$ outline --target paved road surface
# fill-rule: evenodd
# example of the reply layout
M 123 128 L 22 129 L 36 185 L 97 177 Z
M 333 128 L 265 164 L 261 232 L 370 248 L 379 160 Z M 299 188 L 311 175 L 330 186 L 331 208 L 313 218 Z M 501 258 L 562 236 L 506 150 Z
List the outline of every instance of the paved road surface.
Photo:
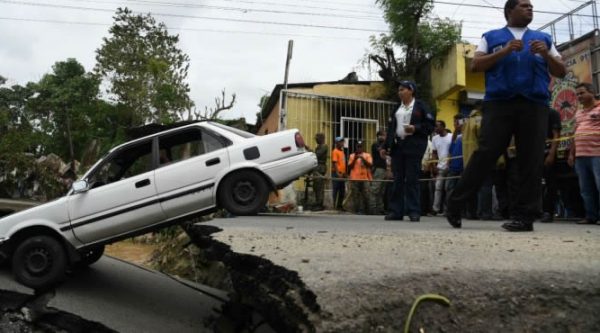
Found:
M 512 233 L 503 231 L 500 226 L 503 222 L 487 221 L 463 221 L 463 229 L 452 229 L 442 217 L 425 217 L 418 223 L 394 221 L 384 221 L 382 216 L 330 215 L 307 214 L 291 216 L 263 216 L 213 220 L 209 223 L 223 228 L 223 232 L 213 235 L 218 239 L 231 245 L 234 251 L 264 256 L 275 263 L 300 272 L 302 279 L 314 287 L 332 282 L 337 279 L 370 280 L 389 276 L 450 270 L 512 270 L 569 272 L 574 271 L 600 272 L 600 225 L 580 226 L 572 222 L 536 223 L 534 233 Z
M 49 306 L 78 315 L 88 320 L 101 323 L 110 328 L 120 332 L 206 332 L 203 321 L 209 316 L 215 315 L 214 309 L 219 307 L 222 302 L 218 299 L 226 296 L 223 292 L 202 287 L 206 292 L 200 292 L 160 273 L 142 268 L 104 255 L 101 260 L 88 269 L 76 273 L 69 277 L 65 283 L 58 288 L 55 298 L 50 301 Z M 4 267 L 0 271 L 0 289 L 30 294 L 32 290 L 25 288 L 13 281 L 8 268 Z

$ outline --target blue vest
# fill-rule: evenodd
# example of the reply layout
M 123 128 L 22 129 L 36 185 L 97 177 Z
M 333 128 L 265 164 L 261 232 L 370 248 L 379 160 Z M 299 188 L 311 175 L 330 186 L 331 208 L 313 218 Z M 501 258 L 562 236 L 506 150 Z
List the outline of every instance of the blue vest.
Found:
M 549 50 L 552 46 L 551 37 L 545 33 L 533 30 L 527 29 L 522 38 L 524 48 L 519 52 L 513 52 L 509 55 L 501 59 L 485 73 L 486 85 L 486 92 L 484 100 L 503 100 L 521 96 L 540 104 L 548 105 L 550 96 L 549 90 L 550 76 L 548 72 L 548 64 L 540 55 L 532 54 L 529 45 L 530 41 L 540 40 L 545 42 Z M 488 45 L 487 53 L 491 54 L 498 51 L 514 38 L 509 29 L 505 27 L 501 29 L 489 31 L 483 35 Z

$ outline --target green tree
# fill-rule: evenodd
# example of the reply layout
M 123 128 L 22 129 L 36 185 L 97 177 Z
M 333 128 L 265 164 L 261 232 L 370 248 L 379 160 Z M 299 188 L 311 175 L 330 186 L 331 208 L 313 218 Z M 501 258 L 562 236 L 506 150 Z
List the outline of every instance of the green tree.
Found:
M 66 160 L 73 161 L 80 158 L 81 153 L 98 126 L 93 126 L 91 119 L 97 109 L 100 79 L 95 75 L 86 72 L 83 66 L 72 58 L 65 61 L 55 63 L 52 68 L 54 72 L 44 75 L 38 83 L 30 85 L 35 93 L 34 97 L 28 99 L 28 106 L 37 116 L 42 132 L 45 136 L 42 142 L 44 154 L 54 153 Z
M 168 123 L 183 117 L 191 108 L 193 104 L 188 95 L 189 87 L 185 81 L 187 77 L 189 65 L 189 57 L 180 50 L 177 45 L 179 39 L 177 35 L 173 36 L 169 34 L 164 23 L 157 23 L 151 15 L 136 15 L 126 8 L 118 8 L 114 17 L 114 22 L 109 31 L 111 37 L 103 38 L 103 45 L 97 50 L 95 71 L 101 75 L 107 82 L 109 87 L 107 91 L 120 104 L 124 105 L 131 112 L 130 126 L 137 126 L 150 121 Z
M 377 63 L 381 68 L 379 74 L 384 80 L 390 82 L 399 78 L 416 80 L 421 92 L 425 92 L 425 99 L 430 94 L 429 63 L 443 58 L 449 48 L 461 40 L 461 25 L 448 19 L 443 19 L 431 16 L 434 4 L 433 0 L 376 0 L 377 4 L 381 7 L 384 13 L 384 17 L 390 28 L 390 33 L 371 37 L 372 52 L 369 58 Z M 393 52 L 395 46 L 401 50 L 401 57 L 396 57 Z

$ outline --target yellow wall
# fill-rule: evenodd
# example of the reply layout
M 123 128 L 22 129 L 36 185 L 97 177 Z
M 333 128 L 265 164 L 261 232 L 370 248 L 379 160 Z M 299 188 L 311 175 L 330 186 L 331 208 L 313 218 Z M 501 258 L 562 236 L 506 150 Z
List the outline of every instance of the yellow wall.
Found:
M 469 70 L 470 59 L 473 57 L 476 47 L 475 45 L 465 44 L 458 44 L 451 48 L 446 58 L 441 65 L 433 64 L 431 69 L 432 85 L 432 96 L 435 98 L 438 111 L 436 119 L 443 120 L 448 128 L 454 131 L 453 118 L 459 111 L 459 95 L 460 91 L 479 92 L 483 93 L 485 90 L 485 83 L 484 74 L 479 72 L 474 73 Z
M 385 85 L 381 82 L 373 82 L 368 85 L 360 84 L 333 84 L 335 85 L 325 84 L 314 86 L 311 92 L 315 94 L 340 97 L 362 98 L 369 99 L 380 99 L 385 93 Z
M 454 115 L 458 113 L 459 109 L 458 98 L 458 92 L 456 92 L 444 99 L 437 101 L 438 112 L 436 116 L 436 120 L 442 120 L 446 123 L 446 127 L 454 132 L 453 119 Z

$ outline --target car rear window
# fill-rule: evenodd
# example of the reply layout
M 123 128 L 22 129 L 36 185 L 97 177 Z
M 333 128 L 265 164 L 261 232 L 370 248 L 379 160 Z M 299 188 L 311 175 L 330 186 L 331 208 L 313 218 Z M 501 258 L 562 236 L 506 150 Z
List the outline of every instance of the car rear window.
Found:
M 214 122 L 210 122 L 210 124 L 232 133 L 233 133 L 244 138 L 250 138 L 255 137 L 255 135 L 245 131 L 235 128 L 231 127 L 218 123 Z

